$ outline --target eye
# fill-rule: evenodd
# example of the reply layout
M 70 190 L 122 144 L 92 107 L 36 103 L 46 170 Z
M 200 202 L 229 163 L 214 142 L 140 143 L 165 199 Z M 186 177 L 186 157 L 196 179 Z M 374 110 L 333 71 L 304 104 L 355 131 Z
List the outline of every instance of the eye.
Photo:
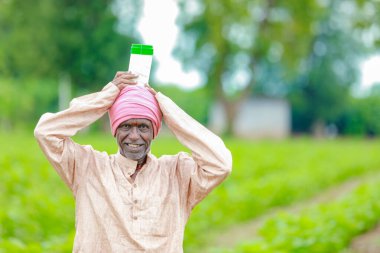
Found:
M 139 130 L 140 130 L 145 132 L 149 130 L 149 126 L 145 124 L 141 124 L 138 126 Z
M 131 127 L 131 125 L 129 124 L 123 124 L 119 126 L 120 129 L 125 130 L 129 130 Z

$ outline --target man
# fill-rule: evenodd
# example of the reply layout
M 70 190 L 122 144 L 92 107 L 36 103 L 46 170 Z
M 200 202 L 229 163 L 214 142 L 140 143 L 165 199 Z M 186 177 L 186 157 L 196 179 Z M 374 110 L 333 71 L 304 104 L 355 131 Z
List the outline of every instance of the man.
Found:
M 232 163 L 231 155 L 222 140 L 193 119 L 183 111 L 172 101 L 161 93 L 156 93 L 152 88 L 137 86 L 135 80 L 136 76 L 129 72 L 117 72 L 114 79 L 99 92 L 74 99 L 67 110 L 56 113 L 47 113 L 43 115 L 37 125 L 34 133 L 44 154 L 73 193 L 76 204 L 76 232 L 73 251 L 89 253 L 100 252 L 145 252 L 178 253 L 183 252 L 182 246 L 185 226 L 191 211 L 210 191 L 224 180 L 231 171 Z M 83 146 L 74 142 L 70 137 L 100 118 L 108 111 L 110 117 L 112 132 L 116 139 L 119 151 L 112 155 L 94 150 L 91 146 Z M 168 155 L 157 158 L 150 152 L 151 141 L 156 137 L 160 129 L 162 116 L 170 129 L 182 144 L 191 149 L 192 155 L 182 152 L 175 155 Z

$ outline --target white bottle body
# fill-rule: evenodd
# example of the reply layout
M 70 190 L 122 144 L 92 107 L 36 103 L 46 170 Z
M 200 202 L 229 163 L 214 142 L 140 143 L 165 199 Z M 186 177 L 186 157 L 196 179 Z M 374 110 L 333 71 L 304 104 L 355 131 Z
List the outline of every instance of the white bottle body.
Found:
M 131 54 L 130 56 L 129 69 L 131 72 L 138 75 L 138 78 L 135 80 L 137 81 L 137 85 L 143 86 L 147 83 L 149 83 L 149 79 L 151 66 L 152 62 L 152 55 L 135 54 Z

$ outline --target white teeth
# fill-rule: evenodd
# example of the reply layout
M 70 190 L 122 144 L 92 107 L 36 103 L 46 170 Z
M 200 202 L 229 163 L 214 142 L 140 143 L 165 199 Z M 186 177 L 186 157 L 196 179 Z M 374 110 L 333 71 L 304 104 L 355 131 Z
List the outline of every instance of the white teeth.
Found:
M 137 147 L 139 147 L 139 145 L 135 144 L 128 144 L 128 146 L 136 148 Z

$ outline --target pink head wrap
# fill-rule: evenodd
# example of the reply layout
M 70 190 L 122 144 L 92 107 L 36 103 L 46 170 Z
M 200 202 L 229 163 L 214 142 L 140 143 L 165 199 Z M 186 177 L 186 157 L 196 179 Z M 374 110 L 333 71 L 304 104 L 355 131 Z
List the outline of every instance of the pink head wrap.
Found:
M 154 138 L 156 137 L 161 127 L 162 115 L 160 108 L 157 101 L 154 96 L 149 90 L 144 87 L 139 86 L 135 85 L 131 85 L 124 88 L 119 94 L 114 103 L 109 110 L 109 115 L 113 137 L 116 133 L 116 130 L 121 123 L 127 120 L 134 118 L 143 118 L 152 121 Z

